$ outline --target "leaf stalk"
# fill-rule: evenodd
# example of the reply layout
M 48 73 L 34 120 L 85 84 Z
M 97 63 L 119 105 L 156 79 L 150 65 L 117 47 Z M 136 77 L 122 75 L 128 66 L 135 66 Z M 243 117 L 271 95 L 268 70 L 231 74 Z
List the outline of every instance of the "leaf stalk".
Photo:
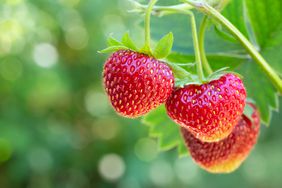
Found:
M 144 53 L 149 54 L 147 55 L 152 55 L 151 46 L 151 33 L 150 26 L 151 18 L 151 14 L 153 10 L 154 6 L 157 2 L 159 0 L 151 0 L 146 10 L 145 17 L 145 44 L 143 48 Z

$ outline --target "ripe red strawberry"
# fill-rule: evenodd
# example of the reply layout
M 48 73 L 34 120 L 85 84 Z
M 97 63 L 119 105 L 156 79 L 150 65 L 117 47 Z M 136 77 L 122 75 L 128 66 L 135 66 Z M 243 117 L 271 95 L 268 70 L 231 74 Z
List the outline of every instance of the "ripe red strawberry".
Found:
M 114 108 L 120 115 L 131 118 L 141 116 L 165 102 L 173 90 L 174 80 L 173 74 L 170 68 L 164 63 L 146 55 L 129 50 L 119 50 L 110 56 L 105 65 L 103 75 L 105 89 Z
M 252 116 L 252 121 L 244 115 L 241 116 L 241 118 L 235 127 L 230 135 L 226 138 L 218 142 L 211 143 L 207 142 L 203 142 L 198 139 L 189 132 L 185 128 L 181 128 L 181 132 L 188 148 L 194 161 L 207 171 L 214 173 L 228 173 L 233 171 L 239 167 L 241 163 L 245 160 L 254 146 L 257 140 L 259 134 L 260 124 L 260 119 L 259 114 L 257 110 L 253 104 L 249 104 L 254 110 Z
M 183 88 L 175 89 L 166 103 L 167 112 L 170 117 L 177 123 L 188 130 L 199 139 L 206 142 L 212 142 L 221 140 L 229 135 L 241 116 L 245 107 L 246 92 L 244 86 L 240 78 L 233 74 L 225 74 L 218 79 L 202 85 L 188 85 Z

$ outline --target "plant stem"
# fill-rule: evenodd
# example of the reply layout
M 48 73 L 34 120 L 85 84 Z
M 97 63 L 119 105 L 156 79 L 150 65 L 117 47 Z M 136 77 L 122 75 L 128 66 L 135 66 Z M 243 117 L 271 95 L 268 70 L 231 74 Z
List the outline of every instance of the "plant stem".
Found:
M 152 54 L 151 51 L 151 33 L 150 28 L 151 14 L 154 6 L 157 2 L 159 0 L 151 0 L 147 8 L 145 16 L 145 44 L 143 50 L 146 53 L 150 55 Z
M 191 5 L 187 4 L 177 4 L 179 5 L 165 6 L 154 6 L 153 9 L 154 13 L 163 12 L 163 11 L 180 10 L 189 10 L 194 8 Z M 142 13 L 146 12 L 148 5 L 145 5 L 141 4 L 134 0 L 128 0 L 132 2 L 135 7 L 134 9 L 129 12 L 133 12 Z
M 202 21 L 200 26 L 199 37 L 199 46 L 200 50 L 201 58 L 203 65 L 203 66 L 205 70 L 208 74 L 209 75 L 213 73 L 213 71 L 209 64 L 206 56 L 204 40 L 205 38 L 205 33 L 208 23 L 208 17 L 206 16 L 205 15 Z
M 189 0 L 184 1 L 193 6 L 200 11 L 210 16 L 216 20 L 228 29 L 244 47 L 255 61 L 262 69 L 271 81 L 275 87 L 276 87 L 280 94 L 282 94 L 282 81 L 278 75 L 266 61 L 256 49 L 247 39 L 236 27 L 219 12 L 217 10 L 210 6 L 206 3 L 193 1 Z
M 192 6 L 185 6 L 185 4 L 183 4 L 172 6 L 155 6 L 155 7 L 151 4 L 149 4 L 147 8 L 146 15 L 145 29 L 146 31 L 146 43 L 148 47 L 150 43 L 150 32 L 149 28 L 150 25 L 148 20 L 150 20 L 150 16 L 152 11 L 153 10 L 161 15 L 165 15 L 169 14 L 180 13 L 189 15 L 191 19 L 191 24 L 193 41 L 195 54 L 195 58 L 197 67 L 197 72 L 199 79 L 200 83 L 204 81 L 204 75 L 203 70 L 200 50 L 199 45 L 198 35 L 196 21 L 194 14 L 190 11 L 188 10 L 192 9 Z M 143 5 L 139 4 L 135 4 L 140 8 L 145 9 L 146 7 L 147 6 Z M 212 73 L 211 69 L 208 69 L 208 71 L 211 70 L 211 74 Z M 208 68 L 210 68 L 208 64 L 207 63 Z M 154 4 L 152 1 L 150 2 Z
M 200 82 L 203 82 L 204 78 L 204 75 L 202 65 L 201 55 L 199 45 L 198 35 L 197 31 L 197 27 L 195 17 L 193 13 L 190 13 L 191 23 L 192 33 L 194 46 L 195 56 L 197 68 L 197 72 Z

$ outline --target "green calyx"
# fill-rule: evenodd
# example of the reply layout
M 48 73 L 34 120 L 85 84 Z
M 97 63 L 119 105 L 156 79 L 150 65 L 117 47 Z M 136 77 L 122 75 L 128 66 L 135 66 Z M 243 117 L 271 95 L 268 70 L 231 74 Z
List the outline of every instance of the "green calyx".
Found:
M 157 42 L 151 54 L 149 54 L 144 51 L 144 46 L 143 48 L 139 48 L 135 43 L 130 36 L 128 32 L 126 33 L 125 33 L 121 40 L 121 41 L 116 40 L 115 38 L 111 37 L 108 38 L 108 47 L 100 51 L 97 52 L 102 53 L 112 53 L 119 50 L 130 50 L 141 53 L 146 54 L 153 57 L 157 59 L 165 59 L 171 52 L 174 38 L 172 33 L 171 32 L 166 35 Z
M 225 67 L 217 70 L 211 74 L 207 77 L 202 80 L 199 80 L 199 78 L 196 72 L 196 67 L 194 63 L 190 67 L 194 70 L 188 70 L 185 68 L 178 65 L 180 64 L 174 63 L 168 63 L 174 74 L 175 80 L 175 87 L 182 88 L 188 85 L 194 84 L 195 85 L 200 85 L 208 83 L 214 80 L 217 80 L 224 75 L 229 73 L 237 76 L 242 79 L 243 79 L 243 76 L 237 73 L 238 72 L 228 71 L 229 67 Z M 188 63 L 184 66 L 187 67 Z
M 252 116 L 254 112 L 254 108 L 249 105 L 251 104 L 246 103 L 243 114 L 250 120 L 253 125 L 253 117 Z M 255 104 L 255 102 L 251 99 L 247 98 L 247 101 L 252 103 Z
M 145 9 L 145 43 L 143 47 L 142 48 L 138 48 L 130 37 L 128 33 L 124 33 L 126 34 L 122 37 L 121 43 L 115 39 L 111 37 L 109 38 L 108 43 L 109 47 L 98 52 L 103 53 L 113 52 L 118 50 L 122 50 L 126 49 L 134 51 L 141 53 L 146 54 L 153 57 L 157 59 L 163 59 L 167 57 L 170 53 L 173 45 L 174 38 L 172 33 L 171 32 L 166 35 L 157 42 L 155 47 L 152 51 L 151 46 L 151 41 L 150 28 L 151 16 L 153 9 L 154 5 L 156 4 L 158 0 L 151 0 L 148 5 Z

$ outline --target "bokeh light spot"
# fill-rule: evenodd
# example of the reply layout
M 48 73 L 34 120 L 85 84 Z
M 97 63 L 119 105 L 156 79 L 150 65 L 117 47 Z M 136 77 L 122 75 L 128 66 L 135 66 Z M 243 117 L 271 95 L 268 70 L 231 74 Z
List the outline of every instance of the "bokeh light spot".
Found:
M 178 179 L 182 182 L 187 185 L 192 185 L 199 181 L 200 174 L 199 173 L 199 167 L 194 163 L 190 157 L 184 157 L 186 158 L 177 159 L 174 166 L 176 173 Z
M 33 58 L 37 65 L 44 68 L 52 67 L 56 62 L 57 64 L 58 58 L 58 53 L 56 48 L 52 45 L 48 43 L 43 43 L 36 45 L 33 52 Z
M 108 140 L 112 139 L 116 137 L 120 129 L 120 125 L 116 119 L 105 118 L 101 118 L 101 119 L 94 122 L 93 129 L 93 134 L 97 137 L 104 140 Z
M 3 21 L 0 20 L 0 54 L 3 54 L 8 53 L 11 51 L 13 44 L 20 40 L 22 40 L 22 37 L 24 32 L 22 26 L 17 19 L 8 19 Z
M 103 19 L 102 23 L 104 24 L 103 29 L 104 27 L 104 33 L 107 38 L 114 30 L 117 36 L 121 37 L 126 30 L 122 17 L 118 15 L 106 15 Z
M 174 178 L 174 174 L 171 166 L 168 162 L 164 160 L 160 160 L 160 161 L 153 162 L 150 168 L 149 175 L 150 173 L 150 178 L 153 183 L 158 186 L 162 186 L 169 187 L 169 184 L 172 183 L 172 182 Z
M 110 181 L 116 181 L 121 178 L 125 171 L 125 166 L 124 162 L 120 156 L 116 154 L 108 154 L 104 156 L 103 157 L 99 162 L 99 164 L 98 169 L 100 174 L 105 180 Z
M 84 27 L 80 26 L 75 26 L 68 28 L 66 31 L 65 37 L 67 45 L 71 48 L 77 50 L 79 50 L 85 48 L 87 46 L 89 38 L 87 30 Z
M 6 3 L 10 5 L 16 5 L 20 4 L 25 0 L 6 0 Z
M 109 109 L 107 96 L 104 93 L 100 92 L 96 92 L 91 90 L 86 94 L 85 99 L 85 106 L 87 110 L 91 115 L 99 117 L 99 116 L 103 116 L 103 115 L 107 114 L 107 113 Z
M 135 148 L 135 153 L 140 160 L 148 162 L 153 160 L 157 156 L 158 150 L 157 144 L 155 140 L 148 138 L 142 138 L 136 143 Z
M 53 159 L 51 155 L 48 150 L 47 150 L 43 148 L 36 148 L 32 150 L 31 151 L 29 154 L 29 163 L 31 167 L 34 171 L 41 172 L 45 172 L 51 168 L 53 164 Z

